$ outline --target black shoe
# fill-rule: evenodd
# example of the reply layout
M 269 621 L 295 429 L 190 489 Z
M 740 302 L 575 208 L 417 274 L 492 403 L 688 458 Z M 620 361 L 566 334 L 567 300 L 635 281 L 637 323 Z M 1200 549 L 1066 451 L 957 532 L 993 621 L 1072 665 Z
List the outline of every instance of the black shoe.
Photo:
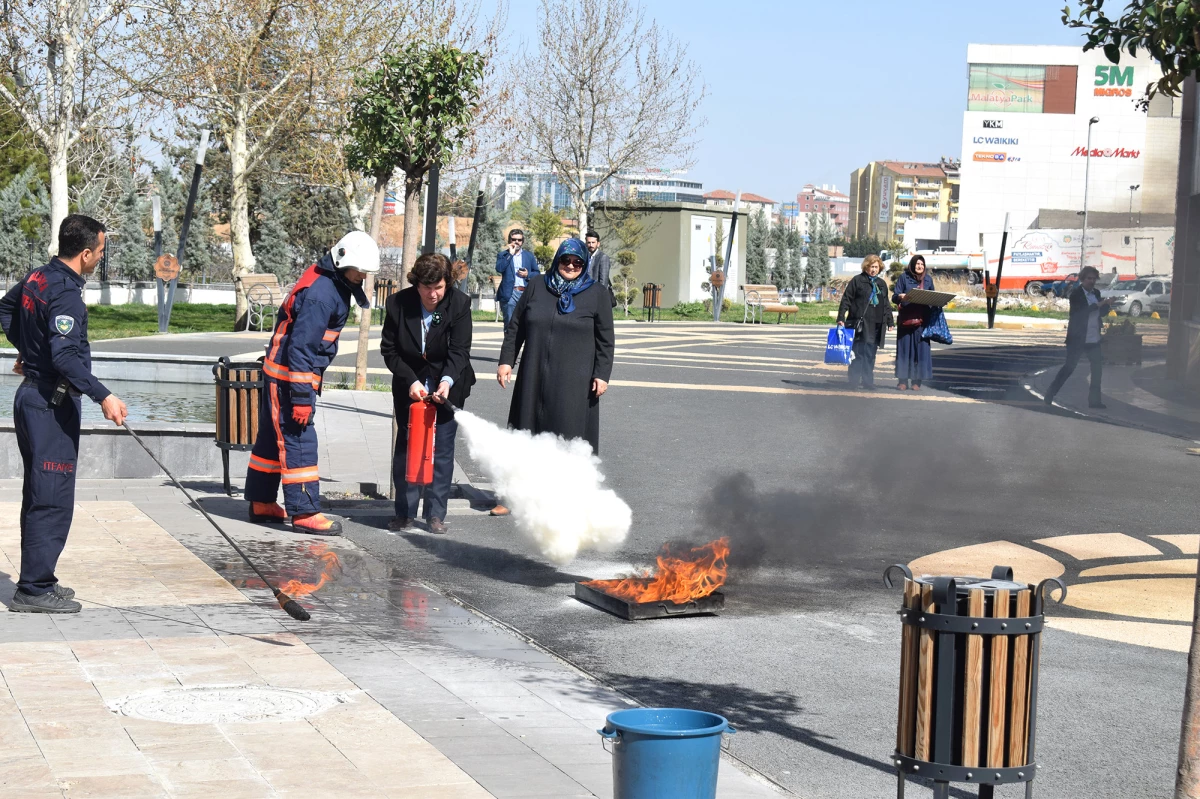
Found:
M 410 528 L 412 523 L 410 519 L 405 517 L 394 517 L 387 523 L 387 529 L 391 531 L 402 531 Z
M 442 519 L 434 517 L 428 520 L 429 533 L 443 535 L 448 532 L 448 528 Z
M 32 595 L 18 589 L 14 595 L 8 610 L 15 612 L 48 613 L 78 613 L 82 607 L 80 603 L 69 599 L 65 599 L 53 590 L 40 595 Z
M 1051 395 L 1046 395 L 1043 399 L 1044 404 L 1048 406 L 1052 406 L 1055 398 Z
M 1108 407 L 1101 402 L 1089 402 L 1089 408 L 1096 409 L 1105 409 Z
M 72 600 L 75 596 L 74 590 L 68 587 L 56 583 L 52 591 L 65 600 Z

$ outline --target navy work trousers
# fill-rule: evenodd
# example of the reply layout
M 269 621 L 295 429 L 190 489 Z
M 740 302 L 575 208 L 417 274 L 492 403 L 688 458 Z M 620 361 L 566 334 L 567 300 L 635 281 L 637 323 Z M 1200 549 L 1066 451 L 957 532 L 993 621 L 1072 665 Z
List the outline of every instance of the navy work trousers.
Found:
M 276 502 L 280 485 L 282 481 L 285 509 L 291 515 L 317 513 L 321 511 L 318 469 L 318 443 L 316 431 L 312 423 L 303 427 L 293 420 L 289 384 L 267 377 L 265 381 L 260 408 L 260 417 L 256 440 L 252 448 L 244 495 L 248 501 L 264 503 Z
M 453 476 L 455 444 L 458 423 L 448 411 L 440 410 L 434 433 L 434 471 L 432 484 L 425 486 L 406 483 L 406 476 L 408 435 L 407 424 L 410 402 L 398 401 L 395 408 L 397 417 L 397 435 L 393 461 L 393 479 L 395 491 L 395 515 L 399 518 L 417 519 L 418 505 L 423 489 L 425 500 L 423 511 L 423 519 L 437 518 L 445 521 Z
M 69 395 L 56 407 L 49 405 L 55 386 L 26 380 L 18 387 L 14 401 L 14 419 L 17 442 L 23 465 L 22 505 L 20 514 L 21 560 L 18 589 L 28 594 L 40 595 L 50 592 L 57 583 L 55 569 L 66 542 L 73 515 L 80 431 L 81 401 L 78 395 Z

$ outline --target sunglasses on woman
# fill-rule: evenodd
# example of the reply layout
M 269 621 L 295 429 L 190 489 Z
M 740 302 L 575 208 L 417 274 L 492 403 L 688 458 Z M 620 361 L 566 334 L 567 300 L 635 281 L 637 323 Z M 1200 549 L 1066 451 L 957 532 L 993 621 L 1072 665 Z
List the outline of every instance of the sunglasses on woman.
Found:
M 575 268 L 582 268 L 584 265 L 582 260 L 575 256 L 566 256 L 560 260 L 560 265 Z

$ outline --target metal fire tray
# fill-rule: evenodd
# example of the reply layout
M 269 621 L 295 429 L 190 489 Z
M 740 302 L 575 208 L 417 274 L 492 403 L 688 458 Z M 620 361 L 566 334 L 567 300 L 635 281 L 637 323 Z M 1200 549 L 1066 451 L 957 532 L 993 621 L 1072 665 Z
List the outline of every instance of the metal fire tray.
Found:
M 637 620 L 714 614 L 724 608 L 725 596 L 718 591 L 686 603 L 678 603 L 666 601 L 642 603 L 631 602 L 608 594 L 586 585 L 582 582 L 575 582 L 575 597 L 579 600 L 604 610 L 624 619 L 633 621 Z

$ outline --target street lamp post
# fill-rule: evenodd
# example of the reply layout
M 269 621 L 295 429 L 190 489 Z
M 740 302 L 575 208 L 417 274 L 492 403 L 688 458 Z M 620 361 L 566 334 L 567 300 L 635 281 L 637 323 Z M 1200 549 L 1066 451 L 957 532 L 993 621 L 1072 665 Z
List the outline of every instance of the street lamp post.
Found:
M 1099 122 L 1099 118 L 1093 115 L 1088 122 L 1087 143 L 1087 149 L 1085 159 L 1085 180 L 1083 202 L 1083 227 L 1080 247 L 1081 251 L 1080 270 L 1085 266 L 1086 244 L 1086 238 L 1088 222 L 1087 207 L 1088 185 L 1088 180 L 1090 168 L 1091 140 L 1092 126 Z
M 1140 187 L 1140 184 L 1134 184 L 1130 186 L 1130 192 L 1129 215 L 1129 223 L 1131 227 L 1133 225 L 1132 212 L 1133 195 L 1134 191 Z

